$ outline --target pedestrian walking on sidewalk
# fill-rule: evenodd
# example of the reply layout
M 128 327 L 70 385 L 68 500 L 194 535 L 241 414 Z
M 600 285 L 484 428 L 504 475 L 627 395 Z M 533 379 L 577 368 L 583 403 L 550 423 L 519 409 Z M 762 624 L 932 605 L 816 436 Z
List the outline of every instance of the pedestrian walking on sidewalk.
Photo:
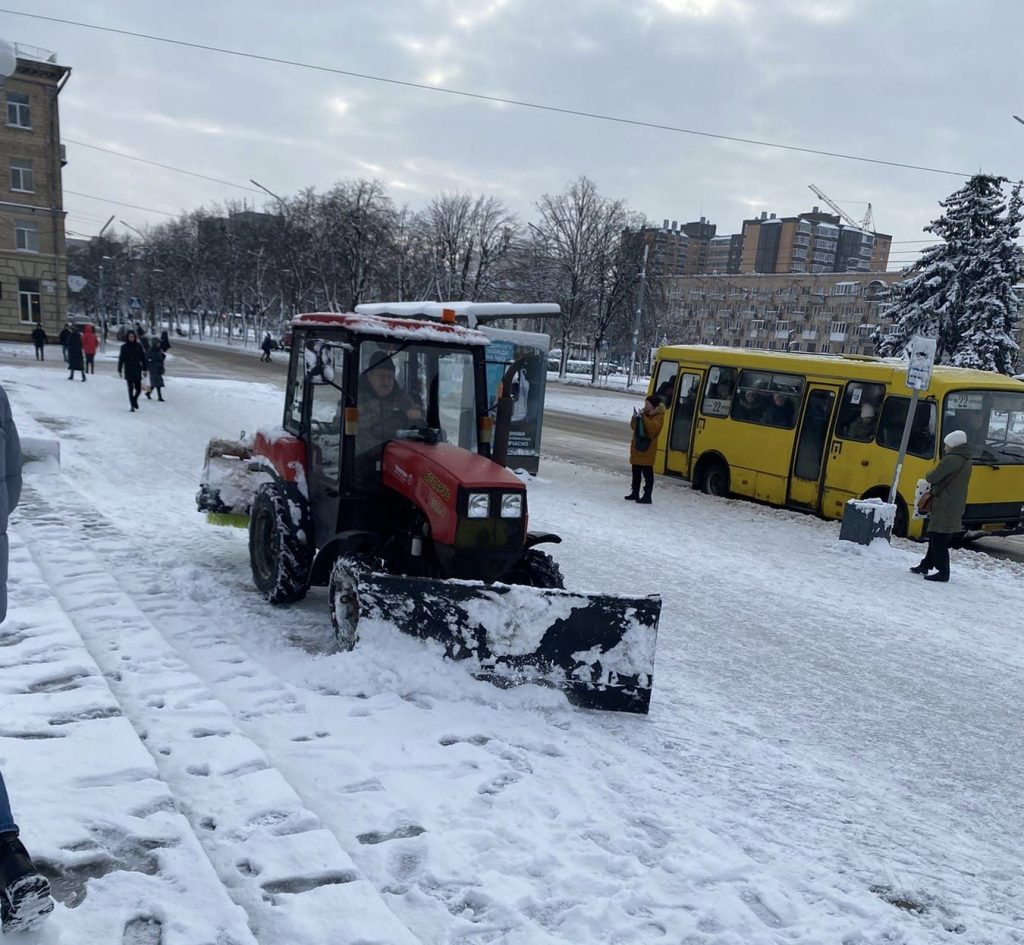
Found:
M 31 333 L 31 337 L 33 342 L 36 360 L 45 361 L 45 346 L 48 342 L 48 338 L 40 323 L 37 323 Z
M 162 351 L 166 353 L 171 346 L 167 330 L 163 330 L 160 335 L 159 346 Z
M 267 332 L 261 344 L 261 348 L 263 353 L 260 360 L 267 363 L 271 363 L 271 352 L 273 348 L 273 344 L 270 333 Z
M 73 380 L 75 371 L 80 371 L 82 382 L 86 380 L 83 343 L 82 335 L 77 325 L 73 329 L 67 343 L 67 361 L 69 369 L 68 380 Z
M 0 771 L 0 915 L 4 937 L 12 933 L 31 929 L 55 908 L 47 879 L 39 873 L 19 837 L 19 828 L 14 822 L 5 783 Z
M 146 353 L 133 330 L 126 332 L 125 340 L 120 349 L 118 364 L 118 374 L 124 378 L 127 385 L 131 412 L 137 411 L 139 406 L 138 399 L 142 386 L 143 372 L 146 366 Z
M 628 501 L 636 501 L 641 504 L 651 504 L 654 477 L 653 468 L 657 440 L 664 422 L 665 407 L 660 397 L 655 394 L 646 398 L 642 409 L 635 410 L 630 425 L 633 432 L 630 451 L 630 461 L 632 468 L 631 492 L 624 497 Z M 640 494 L 641 477 L 643 481 L 643 495 Z
M 95 356 L 99 346 L 99 340 L 92 325 L 85 325 L 82 330 L 82 347 L 85 359 L 85 363 L 86 373 L 95 374 Z
M 928 551 L 919 564 L 911 568 L 912 572 L 924 575 L 925 580 L 936 582 L 948 582 L 950 574 L 949 546 L 953 537 L 963 531 L 962 517 L 965 510 L 972 469 L 971 453 L 967 435 L 962 429 L 949 433 L 943 440 L 947 455 L 924 477 L 930 485 L 932 501 L 927 524 Z
M 162 394 L 164 371 L 164 367 L 166 356 L 164 352 L 157 343 L 152 343 L 146 354 L 147 366 L 149 374 L 149 386 L 145 392 L 147 399 L 151 399 L 152 391 L 156 391 L 160 402 L 164 401 Z
M 69 323 L 61 331 L 58 339 L 62 349 L 62 356 L 64 361 L 67 362 L 68 358 L 68 344 L 71 334 L 71 327 Z

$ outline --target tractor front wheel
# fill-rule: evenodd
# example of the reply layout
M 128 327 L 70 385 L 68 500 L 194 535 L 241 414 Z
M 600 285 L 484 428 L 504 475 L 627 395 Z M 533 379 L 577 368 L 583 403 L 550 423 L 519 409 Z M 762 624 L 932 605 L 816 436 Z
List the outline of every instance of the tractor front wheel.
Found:
M 290 603 L 302 599 L 307 593 L 313 556 L 308 510 L 302 498 L 289 496 L 281 483 L 271 482 L 261 486 L 255 494 L 250 511 L 249 534 L 250 561 L 254 583 L 262 596 L 272 604 Z
M 557 562 L 547 553 L 533 549 L 528 549 L 520 560 L 508 573 L 503 579 L 504 583 L 544 588 L 564 589 L 564 580 Z

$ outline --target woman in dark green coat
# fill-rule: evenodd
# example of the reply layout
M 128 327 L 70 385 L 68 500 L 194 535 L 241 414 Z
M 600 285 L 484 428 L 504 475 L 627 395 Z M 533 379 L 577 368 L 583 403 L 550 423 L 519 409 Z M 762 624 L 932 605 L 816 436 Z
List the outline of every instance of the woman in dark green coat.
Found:
M 924 477 L 930 485 L 932 501 L 928 525 L 928 550 L 923 560 L 910 570 L 924 575 L 926 581 L 948 582 L 950 573 L 949 547 L 952 537 L 963 530 L 962 519 L 966 504 L 972 465 L 966 432 L 959 430 L 947 435 L 943 441 L 946 448 L 946 456 Z

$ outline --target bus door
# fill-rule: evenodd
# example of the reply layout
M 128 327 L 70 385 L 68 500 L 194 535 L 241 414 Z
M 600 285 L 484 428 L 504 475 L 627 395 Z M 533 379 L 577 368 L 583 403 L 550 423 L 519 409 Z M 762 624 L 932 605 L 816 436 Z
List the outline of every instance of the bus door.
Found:
M 808 388 L 795 446 L 790 479 L 788 504 L 811 509 L 817 509 L 824 480 L 824 473 L 827 460 L 831 430 L 840 389 L 838 385 L 831 385 L 811 383 Z
M 665 467 L 667 471 L 673 472 L 688 478 L 690 473 L 696 409 L 703 378 L 704 370 L 681 366 L 674 403 L 669 407 L 671 412 L 667 442 Z

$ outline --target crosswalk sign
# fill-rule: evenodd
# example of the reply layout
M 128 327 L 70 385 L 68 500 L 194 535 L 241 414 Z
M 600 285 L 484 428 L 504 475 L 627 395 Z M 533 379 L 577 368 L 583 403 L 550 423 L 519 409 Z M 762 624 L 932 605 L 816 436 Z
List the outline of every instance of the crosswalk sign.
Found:
M 143 308 L 142 304 L 139 298 L 135 297 L 132 297 L 129 302 L 128 308 L 133 311 L 138 311 Z

